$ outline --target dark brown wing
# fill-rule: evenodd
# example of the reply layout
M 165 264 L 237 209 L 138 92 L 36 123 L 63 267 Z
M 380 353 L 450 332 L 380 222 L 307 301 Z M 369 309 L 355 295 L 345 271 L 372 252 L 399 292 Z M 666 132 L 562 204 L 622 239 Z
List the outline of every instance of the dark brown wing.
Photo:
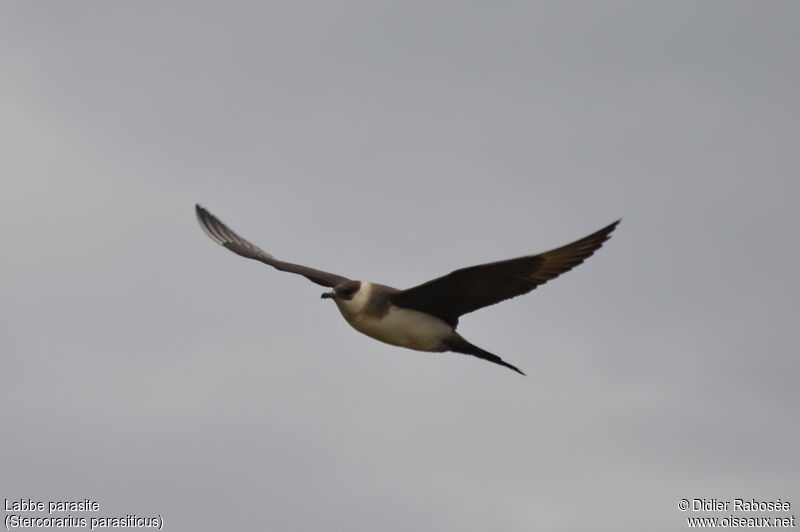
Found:
M 493 304 L 530 292 L 538 286 L 577 266 L 594 253 L 607 239 L 620 220 L 582 239 L 562 247 L 544 253 L 460 269 L 442 277 L 427 282 L 423 284 L 394 294 L 391 299 L 396 305 L 428 313 L 441 318 L 453 326 L 457 325 L 459 316 Z
M 239 236 L 203 207 L 196 205 L 196 213 L 201 227 L 212 240 L 241 256 L 260 261 L 279 270 L 302 275 L 315 283 L 323 286 L 332 287 L 349 280 L 344 277 L 304 266 L 285 262 L 276 259 L 272 256 Z

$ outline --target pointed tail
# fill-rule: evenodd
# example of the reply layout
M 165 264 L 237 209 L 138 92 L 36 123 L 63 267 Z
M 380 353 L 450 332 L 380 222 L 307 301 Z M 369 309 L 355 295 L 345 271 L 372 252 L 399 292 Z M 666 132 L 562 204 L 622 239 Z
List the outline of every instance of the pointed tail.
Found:
M 498 356 L 488 352 L 472 344 L 456 333 L 445 342 L 448 350 L 459 353 L 471 355 L 500 365 L 510 369 L 524 376 L 526 374 L 516 367 L 504 361 Z

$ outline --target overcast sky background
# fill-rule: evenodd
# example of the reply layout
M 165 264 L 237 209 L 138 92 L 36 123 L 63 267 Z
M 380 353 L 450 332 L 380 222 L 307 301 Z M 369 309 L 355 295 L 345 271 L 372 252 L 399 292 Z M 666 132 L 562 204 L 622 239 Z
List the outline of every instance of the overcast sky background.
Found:
M 103 515 L 163 514 L 167 530 L 381 531 L 684 530 L 686 514 L 676 508 L 680 497 L 784 499 L 800 509 L 798 312 L 800 5 L 795 2 L 72 2 L 4 2 L 0 11 L 0 226 L 0 347 L 2 351 L 0 496 L 10 499 L 97 499 Z M 548 250 L 624 217 L 614 237 L 584 265 L 524 297 L 465 316 L 458 329 L 466 338 L 527 371 L 528 378 L 468 356 L 419 353 L 378 343 L 350 329 L 317 285 L 233 255 L 207 239 L 194 219 L 193 204 L 199 201 L 249 240 L 284 259 L 391 286 L 406 288 L 464 266 Z

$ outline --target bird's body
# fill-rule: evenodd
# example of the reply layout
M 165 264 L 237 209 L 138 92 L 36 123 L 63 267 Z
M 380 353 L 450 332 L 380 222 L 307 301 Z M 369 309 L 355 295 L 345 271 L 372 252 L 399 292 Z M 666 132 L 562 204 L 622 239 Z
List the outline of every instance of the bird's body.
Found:
M 375 339 L 389 344 L 421 351 L 443 351 L 445 346 L 444 341 L 451 336 L 455 329 L 438 317 L 416 310 L 399 307 L 392 303 L 389 296 L 399 290 L 384 286 L 361 281 L 359 288 L 350 300 L 336 298 L 335 302 L 345 320 L 354 328 L 360 332 Z
M 575 242 L 544 253 L 460 269 L 407 290 L 401 290 L 375 283 L 351 280 L 345 277 L 300 265 L 280 261 L 237 235 L 209 212 L 198 205 L 196 211 L 202 228 L 213 240 L 239 255 L 263 262 L 280 270 L 302 275 L 317 284 L 332 287 L 321 297 L 333 299 L 345 320 L 359 332 L 385 343 L 420 351 L 437 352 L 451 351 L 475 356 L 506 367 L 524 375 L 522 371 L 497 356 L 470 343 L 456 332 L 459 316 L 525 293 L 571 269 L 593 254 L 609 236 L 619 221 Z

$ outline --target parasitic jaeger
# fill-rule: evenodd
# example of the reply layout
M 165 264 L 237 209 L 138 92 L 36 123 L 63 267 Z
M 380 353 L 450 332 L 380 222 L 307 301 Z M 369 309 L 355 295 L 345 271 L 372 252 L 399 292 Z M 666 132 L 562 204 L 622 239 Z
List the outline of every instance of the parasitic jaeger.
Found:
M 596 232 L 572 243 L 543 253 L 464 268 L 409 289 L 401 290 L 379 284 L 356 280 L 308 267 L 279 260 L 239 236 L 203 207 L 196 205 L 196 213 L 201 227 L 212 240 L 241 256 L 260 261 L 279 270 L 302 275 L 316 284 L 332 288 L 320 297 L 333 299 L 345 320 L 356 330 L 379 341 L 420 351 L 437 352 L 449 351 L 471 355 L 506 367 L 523 375 L 522 371 L 493 354 L 473 345 L 456 332 L 459 317 L 473 311 L 526 293 L 580 264 L 602 246 L 620 221 L 615 222 Z

